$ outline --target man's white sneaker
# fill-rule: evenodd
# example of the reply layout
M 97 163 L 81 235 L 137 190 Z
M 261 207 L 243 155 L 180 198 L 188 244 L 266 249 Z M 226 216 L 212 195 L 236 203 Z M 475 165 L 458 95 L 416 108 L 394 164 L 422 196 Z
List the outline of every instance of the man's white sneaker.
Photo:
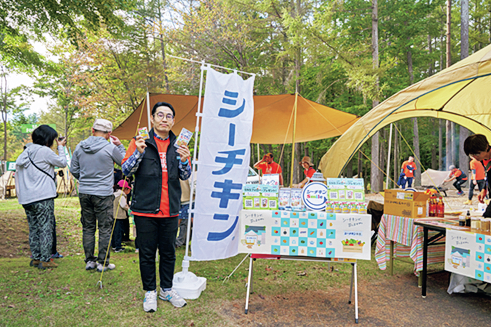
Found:
M 155 291 L 147 291 L 145 295 L 145 297 L 143 301 L 143 308 L 145 312 L 155 312 L 157 309 L 157 292 Z
M 169 291 L 164 291 L 161 287 L 160 290 L 159 298 L 164 301 L 168 301 L 176 307 L 183 307 L 187 304 L 185 300 L 173 289 Z
M 104 271 L 111 270 L 115 269 L 116 266 L 115 265 L 110 263 L 109 265 L 108 263 L 108 265 L 104 267 Z M 97 263 L 97 270 L 98 272 L 102 272 L 103 270 L 103 265 L 99 263 Z
M 87 270 L 91 270 L 96 268 L 96 262 L 90 261 L 89 260 L 86 264 L 86 265 L 85 269 Z

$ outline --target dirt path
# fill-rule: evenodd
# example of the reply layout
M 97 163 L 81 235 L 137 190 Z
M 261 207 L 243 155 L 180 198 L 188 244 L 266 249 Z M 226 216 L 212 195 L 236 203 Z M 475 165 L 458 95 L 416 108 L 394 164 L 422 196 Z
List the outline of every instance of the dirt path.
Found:
M 235 301 L 230 305 L 223 305 L 221 312 L 225 320 L 236 326 L 271 326 L 275 327 L 286 326 L 471 326 L 488 325 L 491 314 L 491 297 L 483 294 L 454 294 L 450 295 L 446 292 L 448 284 L 449 272 L 436 273 L 428 277 L 428 290 L 426 299 L 421 298 L 421 289 L 417 287 L 417 278 L 413 275 L 401 275 L 382 281 L 361 282 L 359 286 L 359 324 L 355 324 L 354 313 L 354 304 L 348 304 L 349 286 L 337 289 L 319 290 L 313 290 L 300 293 L 269 297 L 262 296 L 259 290 L 251 296 L 248 315 L 244 314 L 245 299 L 241 301 Z

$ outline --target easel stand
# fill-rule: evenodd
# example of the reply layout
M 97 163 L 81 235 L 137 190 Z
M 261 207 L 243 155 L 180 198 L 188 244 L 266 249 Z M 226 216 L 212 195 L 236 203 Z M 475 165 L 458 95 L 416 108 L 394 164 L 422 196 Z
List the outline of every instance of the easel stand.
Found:
M 357 264 L 356 260 L 344 261 L 336 261 L 329 258 L 304 257 L 300 256 L 276 256 L 272 255 L 271 258 L 265 258 L 268 259 L 291 260 L 300 261 L 306 261 L 325 262 L 332 263 L 330 262 L 343 263 L 351 263 L 352 267 L 352 274 L 350 286 L 350 291 L 348 304 L 351 304 L 351 299 L 353 291 L 353 286 L 354 284 L 355 316 L 355 323 L 358 323 L 358 304 L 357 281 Z M 254 258 L 254 254 L 251 254 L 250 257 L 248 278 L 245 308 L 245 314 L 248 314 L 249 297 L 253 290 L 253 262 L 259 258 Z

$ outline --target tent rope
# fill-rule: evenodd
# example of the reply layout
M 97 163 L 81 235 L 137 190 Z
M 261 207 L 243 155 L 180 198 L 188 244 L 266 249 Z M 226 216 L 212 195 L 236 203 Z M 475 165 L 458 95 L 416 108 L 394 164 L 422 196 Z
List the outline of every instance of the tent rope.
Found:
M 360 148 L 358 151 L 364 155 L 371 163 L 372 164 L 378 168 L 383 174 L 395 184 L 398 184 L 388 175 L 387 174 L 387 173 L 371 160 L 372 159 L 368 157 Z

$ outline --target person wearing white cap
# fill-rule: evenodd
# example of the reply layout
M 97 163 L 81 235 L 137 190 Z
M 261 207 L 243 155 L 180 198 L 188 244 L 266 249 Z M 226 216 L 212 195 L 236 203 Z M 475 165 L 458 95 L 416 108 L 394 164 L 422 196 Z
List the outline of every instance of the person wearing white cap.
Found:
M 103 119 L 96 119 L 92 128 L 92 136 L 80 142 L 74 151 L 70 171 L 79 182 L 79 197 L 81 208 L 81 221 L 83 228 L 83 245 L 85 254 L 86 270 L 96 269 L 100 272 L 115 268 L 114 264 L 109 264 L 110 252 L 106 257 L 113 224 L 113 205 L 114 163 L 120 166 L 126 150 L 118 138 L 111 135 L 113 126 L 110 121 Z M 98 257 L 94 256 L 95 244 L 95 234 L 97 225 L 99 229 Z

